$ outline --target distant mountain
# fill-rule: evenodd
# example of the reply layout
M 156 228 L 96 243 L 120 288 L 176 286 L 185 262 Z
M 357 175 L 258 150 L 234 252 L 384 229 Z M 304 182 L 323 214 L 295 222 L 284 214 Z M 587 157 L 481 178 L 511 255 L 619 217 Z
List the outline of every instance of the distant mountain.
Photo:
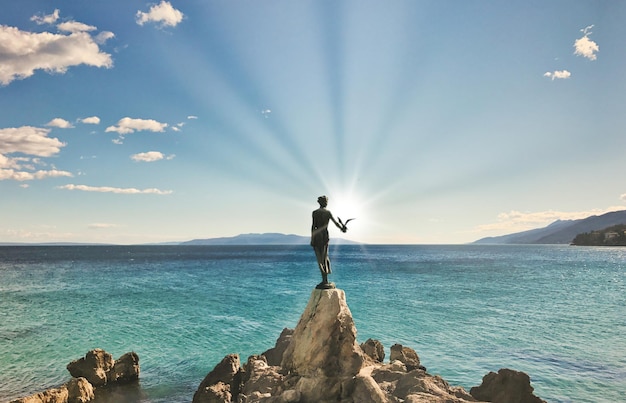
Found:
M 577 235 L 583 233 L 600 230 L 612 226 L 622 224 L 626 224 L 626 210 L 621 211 L 612 212 L 597 216 L 592 216 L 584 219 L 574 220 L 558 220 L 546 227 L 502 236 L 482 238 L 472 243 L 477 244 L 570 244 Z
M 310 237 L 291 234 L 271 233 L 252 233 L 248 234 L 241 234 L 236 236 L 204 239 L 196 239 L 180 243 L 180 245 L 308 245 L 310 242 Z M 355 242 L 339 238 L 334 238 L 330 241 L 334 244 L 358 244 Z

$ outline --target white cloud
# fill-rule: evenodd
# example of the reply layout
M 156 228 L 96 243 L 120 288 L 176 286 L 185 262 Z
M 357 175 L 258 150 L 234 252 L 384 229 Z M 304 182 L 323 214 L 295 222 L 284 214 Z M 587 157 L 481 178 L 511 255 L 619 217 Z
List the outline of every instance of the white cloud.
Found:
M 113 64 L 110 54 L 100 51 L 99 46 L 87 32 L 76 32 L 66 35 L 47 32 L 37 33 L 23 31 L 15 27 L 0 25 L 0 60 L 2 60 L 2 67 L 0 71 L 0 84 L 7 85 L 14 80 L 27 78 L 33 75 L 36 70 L 42 70 L 55 73 L 65 73 L 69 67 L 85 64 L 89 66 L 110 68 Z
M 191 115 L 187 116 L 187 119 L 198 119 L 198 117 L 194 115 Z
M 92 116 L 90 117 L 79 119 L 80 122 L 84 124 L 96 124 L 96 125 L 100 123 L 100 118 L 96 116 Z
M 0 129 L 0 154 L 19 153 L 44 157 L 48 157 L 58 153 L 65 144 L 56 138 L 51 138 L 47 137 L 50 129 L 32 127 L 30 126 L 23 126 L 18 128 L 10 128 Z
M 53 13 L 48 15 L 38 16 L 37 15 L 33 16 L 32 16 L 30 20 L 35 22 L 35 23 L 39 25 L 48 24 L 52 24 L 56 22 L 59 18 L 60 11 L 59 9 L 55 9 Z
M 137 11 L 136 16 L 136 23 L 142 26 L 146 23 L 150 22 L 159 23 L 161 27 L 169 26 L 174 27 L 183 20 L 184 14 L 172 6 L 170 2 L 162 0 L 160 4 L 151 6 L 148 12 Z
M 65 128 L 73 128 L 74 126 L 68 121 L 64 119 L 60 118 L 54 118 L 49 122 L 45 125 L 50 127 Z
M 133 133 L 136 131 L 142 131 L 163 132 L 168 125 L 167 123 L 161 123 L 155 120 L 151 119 L 136 119 L 125 117 L 118 121 L 117 125 L 110 126 L 105 129 L 105 132 L 116 132 L 121 135 Z
M 88 25 L 80 22 L 72 21 L 66 21 L 68 22 L 59 23 L 56 27 L 61 31 L 73 33 L 80 32 L 85 32 L 94 31 L 98 29 L 94 26 Z
M 138 162 L 151 162 L 158 161 L 164 159 L 169 160 L 173 159 L 176 155 L 170 155 L 166 156 L 162 153 L 157 151 L 150 151 L 148 152 L 140 153 L 131 155 L 131 159 Z
M 67 185 L 59 186 L 58 189 L 71 190 L 78 190 L 88 192 L 112 193 L 119 194 L 147 194 L 168 195 L 174 192 L 170 190 L 162 190 L 155 188 L 142 189 L 130 188 L 102 187 L 97 187 L 82 185 L 69 184 Z
M 51 177 L 74 177 L 70 172 L 57 170 L 41 170 L 34 172 L 20 171 L 16 171 L 12 169 L 0 169 L 0 180 L 11 180 L 22 181 L 33 180 L 38 179 L 39 180 Z
M 547 77 L 553 79 L 551 80 L 558 79 L 567 79 L 571 77 L 571 73 L 569 71 L 565 70 L 559 70 L 561 71 L 556 70 L 558 71 L 544 73 L 544 77 Z
M 581 30 L 583 36 L 575 41 L 574 46 L 575 50 L 574 54 L 577 55 L 582 56 L 590 60 L 596 60 L 597 57 L 595 53 L 599 51 L 599 46 L 593 41 L 588 38 L 589 35 L 592 34 L 591 30 L 595 25 L 590 25 Z

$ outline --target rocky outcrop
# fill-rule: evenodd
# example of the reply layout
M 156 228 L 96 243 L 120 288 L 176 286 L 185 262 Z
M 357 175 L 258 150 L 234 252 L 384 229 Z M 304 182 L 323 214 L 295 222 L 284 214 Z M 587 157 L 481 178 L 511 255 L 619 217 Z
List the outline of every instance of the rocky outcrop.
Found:
M 336 401 L 342 394 L 347 384 L 364 366 L 374 363 L 362 350 L 356 340 L 356 330 L 351 313 L 346 302 L 344 291 L 339 289 L 320 290 L 316 289 L 312 293 L 308 303 L 295 329 L 291 342 L 284 353 L 281 365 L 283 371 L 298 379 L 296 390 L 300 392 L 304 401 Z
M 356 343 L 356 329 L 342 289 L 316 289 L 312 293 L 308 303 L 295 329 L 284 329 L 273 348 L 260 355 L 252 355 L 242 367 L 237 354 L 228 355 L 203 380 L 193 398 L 193 403 L 251 403 L 255 402 L 276 403 L 328 403 L 332 402 L 351 403 L 416 403 L 420 402 L 439 403 L 458 403 L 482 401 L 491 401 L 479 393 L 473 396 L 461 387 L 449 385 L 443 378 L 429 374 L 421 364 L 418 354 L 412 349 L 398 344 L 391 347 L 390 362 L 384 363 L 384 347 L 379 341 L 370 339 L 360 345 Z M 528 389 L 518 386 L 505 393 L 526 393 Z M 489 399 L 501 392 L 496 383 L 492 392 L 489 385 Z M 531 400 L 497 400 L 518 403 L 539 403 Z
M 101 349 L 95 349 L 90 351 L 82 358 L 73 361 L 67 365 L 67 369 L 73 377 L 84 377 L 95 387 L 103 386 L 109 383 L 125 383 L 137 380 L 139 376 L 140 369 L 139 364 L 139 358 L 136 353 L 130 352 L 123 355 L 116 361 L 112 359 L 112 355 Z
M 140 371 L 138 354 L 131 352 L 122 355 L 116 362 L 110 354 L 101 349 L 95 349 L 88 352 L 84 357 L 69 363 L 67 369 L 73 377 L 70 381 L 58 388 L 51 389 L 26 397 L 14 400 L 10 403 L 85 403 L 95 399 L 95 388 L 107 385 L 132 382 L 138 379 Z
M 534 389 L 530 384 L 530 378 L 526 373 L 504 368 L 498 371 L 498 373 L 491 372 L 484 376 L 481 385 L 470 389 L 470 394 L 477 399 L 483 400 L 495 403 L 545 403 L 545 401 L 534 395 Z

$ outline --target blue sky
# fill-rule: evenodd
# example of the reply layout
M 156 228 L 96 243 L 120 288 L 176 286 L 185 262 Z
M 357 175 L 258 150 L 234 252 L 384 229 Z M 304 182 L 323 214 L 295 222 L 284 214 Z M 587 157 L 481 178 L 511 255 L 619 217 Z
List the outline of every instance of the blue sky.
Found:
M 343 237 L 369 243 L 457 243 L 544 226 L 558 219 L 578 218 L 626 208 L 625 151 L 626 147 L 626 2 L 554 1 L 493 2 L 483 1 L 384 1 L 200 0 L 144 1 L 24 0 L 0 4 L 0 242 L 108 242 L 125 244 L 174 241 L 267 232 L 308 234 L 318 195 L 329 195 L 329 209 L 343 219 L 357 217 Z

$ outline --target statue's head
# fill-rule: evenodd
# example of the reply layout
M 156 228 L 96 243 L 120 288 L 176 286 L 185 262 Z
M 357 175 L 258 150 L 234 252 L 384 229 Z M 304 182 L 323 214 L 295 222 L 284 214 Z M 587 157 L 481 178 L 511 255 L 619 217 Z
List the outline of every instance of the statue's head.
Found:
M 328 204 L 328 197 L 324 195 L 319 197 L 318 197 L 317 201 L 320 205 L 322 207 L 326 207 Z

